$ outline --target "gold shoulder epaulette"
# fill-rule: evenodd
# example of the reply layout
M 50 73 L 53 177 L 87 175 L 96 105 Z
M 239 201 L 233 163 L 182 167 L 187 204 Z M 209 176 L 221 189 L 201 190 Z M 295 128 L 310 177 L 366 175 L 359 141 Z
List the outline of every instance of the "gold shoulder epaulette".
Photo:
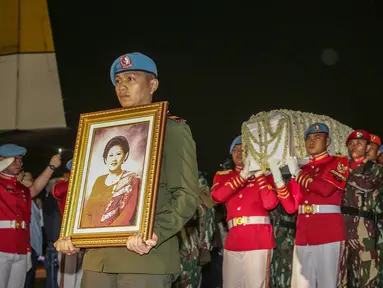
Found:
M 337 154 L 333 154 L 334 157 L 347 157 L 345 155 L 338 153 Z
M 233 170 L 230 169 L 228 170 L 219 171 L 215 174 L 222 175 L 228 174 Z

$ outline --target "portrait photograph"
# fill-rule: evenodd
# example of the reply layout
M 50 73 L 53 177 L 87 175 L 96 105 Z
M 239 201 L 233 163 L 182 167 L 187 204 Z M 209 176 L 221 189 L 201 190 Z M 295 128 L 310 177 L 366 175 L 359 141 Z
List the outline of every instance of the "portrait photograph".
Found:
M 71 237 L 73 243 L 79 247 L 112 246 L 124 246 L 128 236 L 143 232 L 144 238 L 148 238 L 153 229 L 155 209 L 155 202 L 158 190 L 159 174 L 162 156 L 162 150 L 167 111 L 167 102 L 159 102 L 132 108 L 118 109 L 82 114 L 80 118 L 66 205 L 64 213 L 61 235 Z

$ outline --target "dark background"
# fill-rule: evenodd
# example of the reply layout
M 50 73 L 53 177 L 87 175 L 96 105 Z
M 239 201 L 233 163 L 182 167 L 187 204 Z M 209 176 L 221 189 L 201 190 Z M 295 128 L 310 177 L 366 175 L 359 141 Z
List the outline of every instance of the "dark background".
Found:
M 200 169 L 208 173 L 209 180 L 227 155 L 232 140 L 240 133 L 242 122 L 258 112 L 282 108 L 327 115 L 356 129 L 364 129 L 383 137 L 382 116 L 382 22 L 378 16 L 383 11 L 376 1 L 348 2 L 318 2 L 301 5 L 282 3 L 246 6 L 237 1 L 228 4 L 194 1 L 155 1 L 160 3 L 144 2 L 139 5 L 124 1 L 53 1 L 48 1 L 67 121 L 70 131 L 49 131 L 30 134 L 27 143 L 19 137 L 20 142 L 29 148 L 25 166 L 36 173 L 40 172 L 58 147 L 65 147 L 64 162 L 70 158 L 76 135 L 77 124 L 80 113 L 119 107 L 109 76 L 110 65 L 120 55 L 129 52 L 141 52 L 151 57 L 158 64 L 160 87 L 154 100 L 169 100 L 171 113 L 186 119 L 192 130 L 197 146 Z M 333 65 L 325 65 L 320 57 L 326 48 L 334 49 L 338 53 L 339 61 Z

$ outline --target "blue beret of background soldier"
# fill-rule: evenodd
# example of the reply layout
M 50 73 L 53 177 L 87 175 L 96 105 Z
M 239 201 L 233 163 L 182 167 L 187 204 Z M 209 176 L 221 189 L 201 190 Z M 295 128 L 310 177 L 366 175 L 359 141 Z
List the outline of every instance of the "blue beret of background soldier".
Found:
M 317 122 L 319 123 L 315 123 L 309 126 L 309 128 L 305 131 L 304 135 L 304 139 L 307 140 L 307 136 L 311 134 L 313 134 L 324 133 L 328 135 L 329 133 L 329 128 L 325 123 L 321 123 Z
M 27 152 L 27 148 L 14 144 L 4 144 L 0 146 L 0 160 L 11 158 L 15 160 L 7 167 L 2 172 L 9 175 L 16 176 L 22 171 L 23 163 L 23 158 Z M 37 177 L 33 184 L 30 188 L 32 197 L 34 197 L 41 192 L 48 182 L 53 173 L 61 164 L 61 156 L 58 154 L 52 157 L 47 167 L 39 177 Z

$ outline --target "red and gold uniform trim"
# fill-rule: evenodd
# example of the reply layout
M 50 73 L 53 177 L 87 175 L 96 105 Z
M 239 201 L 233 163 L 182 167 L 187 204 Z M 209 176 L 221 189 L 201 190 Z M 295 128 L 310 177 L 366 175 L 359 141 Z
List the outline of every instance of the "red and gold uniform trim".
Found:
M 236 190 L 237 189 L 245 184 L 246 180 L 245 180 L 241 177 L 239 175 L 235 175 L 237 176 L 232 177 L 227 181 L 226 181 L 224 185 L 227 186 L 229 186 L 232 190 Z
M 249 186 L 255 186 L 251 182 L 255 183 L 261 190 L 264 189 L 272 190 L 272 187 L 267 179 L 264 174 L 261 174 L 261 175 L 255 178 L 253 177 L 248 179 L 248 182 L 250 182 Z
M 277 187 L 276 189 L 278 198 L 285 199 L 287 199 L 290 195 L 290 194 L 289 190 L 288 190 L 286 185 L 282 185 L 284 186 L 280 188 Z
M 330 155 L 325 151 L 326 152 L 324 152 L 309 159 L 309 163 L 316 162 L 321 160 L 327 157 L 328 156 Z
M 307 189 L 308 184 L 314 181 L 313 180 L 311 177 L 307 172 L 301 171 L 297 177 L 296 180 L 297 183 Z

